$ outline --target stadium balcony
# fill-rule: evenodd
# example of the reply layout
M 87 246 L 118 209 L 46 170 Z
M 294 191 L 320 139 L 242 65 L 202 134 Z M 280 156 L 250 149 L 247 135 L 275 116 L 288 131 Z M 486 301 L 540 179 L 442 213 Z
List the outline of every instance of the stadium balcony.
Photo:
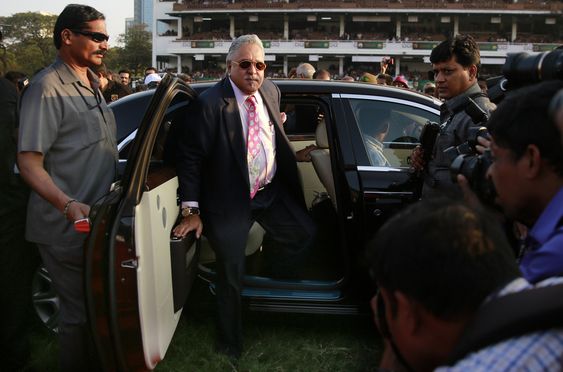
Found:
M 425 33 L 423 32 L 411 33 L 403 32 L 400 38 L 396 37 L 389 37 L 383 33 L 351 33 L 349 38 L 342 37 L 337 34 L 318 31 L 308 32 L 301 30 L 294 30 L 287 41 L 333 41 L 374 42 L 419 42 L 442 41 L 446 37 L 442 34 Z M 181 38 L 177 38 L 178 41 L 231 41 L 232 39 L 227 30 L 219 30 L 217 31 L 196 33 L 189 35 L 184 32 Z M 459 31 L 462 33 L 469 33 L 479 42 L 490 42 L 511 44 L 509 36 L 500 33 L 473 31 L 474 32 Z M 520 32 L 517 39 L 511 43 L 551 43 L 558 42 L 558 38 L 552 35 L 525 33 Z M 284 41 L 282 32 L 263 31 L 255 30 L 253 32 L 259 35 L 260 39 L 266 41 Z M 175 36 L 175 33 L 166 33 L 159 36 Z
M 563 10 L 563 2 L 559 1 L 533 0 L 496 0 L 491 1 L 479 0 L 309 0 L 305 1 L 287 0 L 255 0 L 229 1 L 207 0 L 201 1 L 185 0 L 181 3 L 175 3 L 172 11 L 180 11 L 214 9 L 269 9 L 273 8 L 288 9 L 307 9 L 362 8 L 421 9 L 483 9 L 506 10 L 549 10 L 555 12 Z

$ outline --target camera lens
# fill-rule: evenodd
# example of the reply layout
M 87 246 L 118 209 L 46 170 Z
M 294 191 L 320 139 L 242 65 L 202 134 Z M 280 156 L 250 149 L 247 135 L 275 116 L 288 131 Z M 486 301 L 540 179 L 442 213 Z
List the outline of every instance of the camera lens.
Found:
M 516 87 L 545 80 L 558 79 L 563 79 L 563 50 L 553 50 L 555 51 L 541 53 L 536 55 L 529 55 L 525 53 L 508 54 L 507 58 L 502 70 L 503 74 L 508 80 L 513 87 Z
M 551 52 L 546 55 L 543 61 L 540 79 L 544 80 L 563 79 L 563 50 L 559 49 Z
M 491 155 L 489 150 L 486 150 L 484 154 L 480 155 L 468 154 L 463 154 L 454 159 L 450 166 L 452 181 L 457 183 L 457 175 L 460 174 L 466 178 L 472 190 L 474 191 L 481 201 L 488 205 L 493 205 L 495 200 L 496 192 L 491 179 L 487 175 L 487 171 L 492 163 Z

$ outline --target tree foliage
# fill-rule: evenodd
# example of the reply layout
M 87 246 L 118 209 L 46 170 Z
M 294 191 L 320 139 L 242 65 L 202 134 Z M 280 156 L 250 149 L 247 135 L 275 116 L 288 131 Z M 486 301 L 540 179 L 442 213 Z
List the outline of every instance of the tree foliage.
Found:
M 5 49 L 0 49 L 0 58 L 2 62 L 0 66 L 0 74 L 10 70 L 20 71 L 30 76 L 38 70 L 53 63 L 57 52 L 53 42 L 53 29 L 58 15 L 46 15 L 41 13 L 27 12 L 14 14 L 8 17 L 0 17 L 0 24 L 5 25 L 3 29 L 3 38 Z M 116 71 L 123 68 L 131 70 L 133 75 L 143 75 L 144 69 L 151 65 L 152 51 L 152 42 L 150 32 L 146 31 L 146 25 L 133 25 L 126 34 L 121 34 L 118 39 L 122 46 L 111 46 L 106 56 L 105 61 L 107 68 Z
M 127 68 L 131 71 L 133 75 L 142 75 L 145 68 L 151 66 L 152 54 L 152 46 L 151 33 L 146 30 L 146 25 L 141 24 L 139 25 L 132 25 L 126 34 L 121 34 L 119 40 L 123 45 L 123 47 L 116 51 L 117 53 L 116 61 L 119 63 L 121 68 Z
M 31 76 L 33 72 L 52 63 L 56 54 L 56 49 L 53 43 L 52 35 L 57 16 L 31 12 L 17 13 L 9 17 L 4 17 L 0 22 L 5 25 L 3 35 L 7 50 L 6 57 L 7 70 L 8 69 L 21 71 Z

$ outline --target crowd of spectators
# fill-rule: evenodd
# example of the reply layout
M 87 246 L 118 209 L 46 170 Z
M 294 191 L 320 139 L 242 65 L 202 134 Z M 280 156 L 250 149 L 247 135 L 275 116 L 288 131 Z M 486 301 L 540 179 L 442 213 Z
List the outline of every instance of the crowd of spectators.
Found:
M 388 74 L 379 74 L 378 71 L 349 68 L 341 75 L 333 68 L 319 70 L 318 72 L 322 71 L 321 77 L 326 80 L 344 80 L 370 82 L 375 84 L 380 83 L 376 80 L 381 75 L 382 80 L 382 84 L 399 86 L 420 91 L 424 91 L 423 86 L 429 81 L 423 78 L 428 74 L 424 71 L 407 71 L 400 75 L 394 76 Z M 221 79 L 225 73 L 224 69 L 216 68 L 212 68 L 190 71 L 188 67 L 183 67 L 184 72 L 189 70 L 190 82 L 213 80 Z M 274 69 L 269 67 L 265 73 L 266 78 L 280 79 L 291 78 L 295 77 L 292 72 L 296 68 L 290 69 L 286 75 L 281 69 Z M 176 74 L 176 69 L 171 69 L 166 72 Z
M 427 31 L 413 31 L 403 30 L 401 36 L 395 35 L 394 32 L 374 32 L 350 31 L 345 32 L 341 35 L 337 32 L 327 32 L 322 30 L 306 29 L 295 29 L 290 32 L 288 39 L 297 41 L 312 40 L 370 41 L 397 42 L 430 41 L 440 41 L 445 39 L 448 35 L 439 32 Z M 228 41 L 232 40 L 229 31 L 225 29 L 219 29 L 211 31 L 189 33 L 191 32 L 184 28 L 181 40 L 219 40 Z M 519 43 L 553 43 L 559 40 L 555 35 L 519 32 L 517 33 L 518 37 L 512 42 Z M 501 42 L 505 43 L 511 41 L 511 36 L 500 32 L 478 31 L 470 32 L 478 42 Z M 259 34 L 262 40 L 284 40 L 283 32 L 267 31 L 260 31 Z M 160 36 L 178 36 L 176 31 L 169 30 Z
M 182 39 L 191 40 L 231 40 L 231 38 L 228 30 L 224 29 L 219 29 L 211 31 L 205 32 L 198 32 L 190 33 L 187 29 L 183 29 Z

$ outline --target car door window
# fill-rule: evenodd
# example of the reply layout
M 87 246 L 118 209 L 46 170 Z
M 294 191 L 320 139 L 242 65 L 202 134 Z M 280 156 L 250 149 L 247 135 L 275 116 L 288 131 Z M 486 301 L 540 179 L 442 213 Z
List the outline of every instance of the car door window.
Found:
M 177 95 L 167 110 L 165 115 L 161 122 L 151 153 L 149 170 L 146 182 L 148 189 L 153 189 L 176 175 L 175 169 L 176 147 L 177 141 L 180 136 L 180 132 L 185 120 L 188 104 L 181 95 Z
M 350 103 L 358 129 L 361 135 L 369 164 L 359 164 L 381 167 L 409 168 L 409 158 L 413 148 L 418 144 L 421 130 L 427 122 L 437 120 L 437 114 L 418 107 L 386 100 L 382 96 L 382 100 L 368 99 L 351 99 Z
M 301 98 L 289 98 L 287 99 L 282 99 L 281 107 L 281 111 L 285 112 L 287 120 L 284 124 L 284 130 L 286 134 L 291 141 L 301 141 L 314 140 L 316 127 L 320 119 L 323 116 L 322 109 L 319 104 L 313 100 Z
M 320 98 L 316 96 L 311 96 L 300 95 L 298 96 L 282 96 L 281 106 L 281 111 L 285 113 L 287 118 L 284 124 L 284 130 L 294 149 L 297 152 L 304 149 L 309 146 L 316 146 L 320 149 L 329 147 L 322 147 L 317 143 L 316 136 L 316 130 L 319 123 L 324 120 L 327 114 L 327 109 Z M 326 189 L 310 161 L 302 161 L 298 163 L 298 168 L 301 175 L 303 189 L 307 205 L 311 206 L 316 196 L 322 193 L 326 193 Z

